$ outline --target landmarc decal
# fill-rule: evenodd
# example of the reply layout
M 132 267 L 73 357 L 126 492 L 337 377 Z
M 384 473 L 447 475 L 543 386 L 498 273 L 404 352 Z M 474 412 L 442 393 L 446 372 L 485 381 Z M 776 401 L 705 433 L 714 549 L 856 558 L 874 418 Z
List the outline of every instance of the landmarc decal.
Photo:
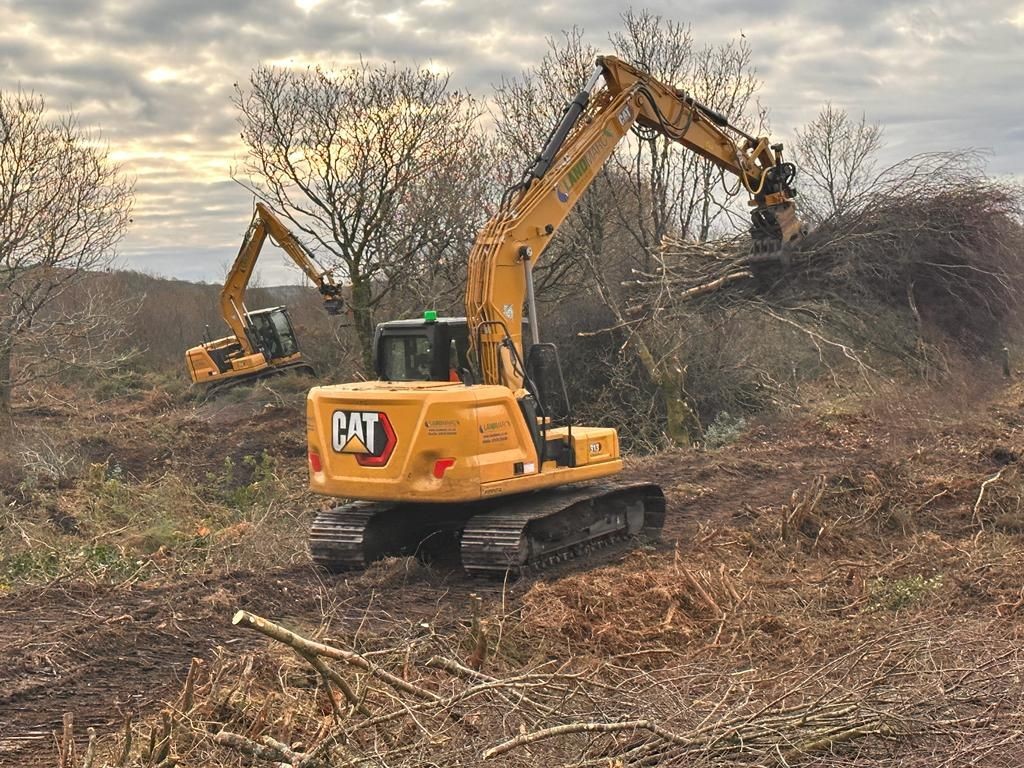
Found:
M 397 440 L 395 432 L 385 412 L 350 411 L 336 410 L 332 417 L 332 446 L 335 452 L 354 455 L 358 465 L 372 467 L 382 467 L 386 465 L 394 450 Z
M 598 155 L 606 150 L 610 144 L 614 144 L 616 136 L 609 128 L 605 127 L 602 132 L 580 159 L 571 166 L 566 174 L 559 180 L 555 190 L 559 201 L 563 203 L 568 202 L 572 188 L 582 179 L 591 168 Z

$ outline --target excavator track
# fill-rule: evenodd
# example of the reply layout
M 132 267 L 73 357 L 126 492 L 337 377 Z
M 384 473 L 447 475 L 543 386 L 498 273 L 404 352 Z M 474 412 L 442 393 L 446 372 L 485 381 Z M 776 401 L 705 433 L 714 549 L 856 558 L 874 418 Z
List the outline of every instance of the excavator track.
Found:
M 514 497 L 460 505 L 443 505 L 355 502 L 317 514 L 310 531 L 310 551 L 314 562 L 332 572 L 360 569 L 385 556 L 418 554 L 432 540 L 458 542 L 462 566 L 468 573 L 515 574 L 585 554 L 592 549 L 633 536 L 655 539 L 664 523 L 665 503 L 661 488 L 653 484 L 602 483 L 582 486 L 571 486 Z
M 375 514 L 381 514 L 391 509 L 392 505 L 357 502 L 352 504 L 318 513 L 311 526 L 309 544 L 311 555 L 314 562 L 330 571 L 352 570 L 362 568 L 369 564 L 368 558 L 372 556 L 365 546 L 364 541 L 368 525 Z
M 516 573 L 583 555 L 592 549 L 632 536 L 656 539 L 664 523 L 665 501 L 661 488 L 653 484 L 630 484 L 603 483 L 579 487 L 568 487 L 521 498 L 494 511 L 474 516 L 465 524 L 461 539 L 461 558 L 464 569 L 471 573 Z
M 214 399 L 228 391 L 243 386 L 250 386 L 262 380 L 293 371 L 313 378 L 317 376 L 316 369 L 309 363 L 302 361 L 263 369 L 253 374 L 233 377 L 229 379 L 205 385 L 202 395 L 203 402 Z
M 444 531 L 452 529 L 452 523 L 438 514 L 430 515 L 425 505 L 359 501 L 318 513 L 310 529 L 310 552 L 314 562 L 332 572 L 361 569 L 384 557 L 418 554 L 424 542 Z

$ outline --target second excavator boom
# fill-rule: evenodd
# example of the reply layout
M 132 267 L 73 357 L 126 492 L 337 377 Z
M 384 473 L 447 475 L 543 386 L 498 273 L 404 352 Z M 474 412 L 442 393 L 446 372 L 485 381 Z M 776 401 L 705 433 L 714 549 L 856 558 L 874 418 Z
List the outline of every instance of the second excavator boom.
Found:
M 245 295 L 259 256 L 268 237 L 277 244 L 316 286 L 328 314 L 336 315 L 344 311 L 341 287 L 336 284 L 329 270 L 324 269 L 270 208 L 257 202 L 252 220 L 220 293 L 219 304 L 222 318 L 231 332 L 230 336 L 205 342 L 186 351 L 186 361 L 192 382 L 205 386 L 208 393 L 290 370 L 313 373 L 313 367 L 302 358 L 286 306 L 250 310 L 246 307 Z

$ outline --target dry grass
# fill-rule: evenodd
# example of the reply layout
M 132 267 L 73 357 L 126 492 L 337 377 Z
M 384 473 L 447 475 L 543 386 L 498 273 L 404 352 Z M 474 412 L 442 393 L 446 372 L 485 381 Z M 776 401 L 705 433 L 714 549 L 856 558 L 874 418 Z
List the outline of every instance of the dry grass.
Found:
M 184 691 L 161 718 L 134 728 L 130 743 L 124 736 L 101 739 L 98 753 L 112 757 L 127 754 L 125 765 L 152 765 L 154 746 L 165 742 L 159 753 L 185 763 L 224 766 L 268 763 L 290 765 L 476 765 L 485 760 L 500 765 L 546 762 L 556 765 L 785 765 L 809 759 L 816 765 L 885 765 L 931 753 L 952 766 L 1018 743 L 1024 722 L 1024 701 L 1018 681 L 1024 672 L 1015 625 L 995 616 L 967 621 L 906 615 L 900 621 L 830 643 L 826 649 L 792 660 L 745 657 L 727 644 L 710 654 L 688 639 L 674 648 L 644 647 L 642 661 L 632 652 L 602 658 L 542 645 L 550 659 L 516 664 L 497 654 L 479 671 L 466 666 L 462 634 L 426 632 L 416 637 L 380 634 L 369 640 L 338 632 L 320 640 L 350 657 L 356 644 L 372 649 L 354 657 L 360 664 L 320 657 L 320 674 L 308 660 L 278 644 L 241 656 L 225 653 L 208 665 L 196 664 Z
M 298 418 L 301 395 L 263 387 L 247 391 L 229 401 L 173 403 L 159 390 L 140 391 L 137 397 L 102 403 L 82 393 L 52 389 L 45 399 L 22 404 L 7 440 L 14 448 L 0 470 L 0 591 L 57 579 L 84 578 L 106 583 L 173 576 L 197 570 L 216 571 L 267 561 L 282 562 L 302 552 L 307 510 L 314 504 L 306 491 L 304 448 L 292 425 Z
M 462 620 L 419 620 L 399 614 L 356 619 L 359 596 L 368 609 L 375 591 L 444 590 L 435 575 L 409 560 L 389 560 L 353 580 L 353 601 L 302 622 L 310 636 L 337 649 L 321 656 L 321 668 L 276 641 L 244 654 L 225 652 L 192 674 L 192 692 L 173 700 L 166 716 L 135 725 L 126 765 L 149 765 L 146 751 L 170 722 L 165 754 L 186 763 L 221 766 L 263 764 L 345 765 L 593 765 L 795 765 L 849 766 L 990 764 L 1020 749 L 1024 724 L 1024 663 L 1020 642 L 1024 629 L 1024 538 L 1006 519 L 1021 509 L 1024 487 L 1015 458 L 1021 446 L 1017 407 L 1024 392 L 1018 386 L 980 410 L 995 420 L 973 431 L 938 426 L 931 443 L 811 477 L 780 503 L 745 509 L 740 518 L 704 523 L 672 548 L 634 552 L 613 564 L 529 583 L 518 600 L 497 584 L 478 601 L 455 607 Z M 853 411 L 820 415 L 818 425 L 833 439 L 860 442 L 876 423 Z M 97 742 L 98 755 L 119 756 L 125 738 L 106 733 Z
M 267 762 L 239 752 L 261 745 L 273 762 L 295 764 L 292 753 L 331 752 L 337 765 L 478 765 L 485 759 L 499 765 L 885 765 L 986 764 L 1019 749 L 1024 727 L 1019 649 L 1024 626 L 1024 568 L 1021 385 L 984 391 L 976 405 L 967 395 L 819 403 L 800 417 L 753 424 L 729 447 L 637 463 L 663 474 L 674 523 L 694 511 L 699 519 L 672 531 L 672 545 L 624 554 L 618 562 L 514 585 L 465 581 L 407 559 L 389 560 L 361 573 L 319 584 L 311 570 L 281 571 L 302 554 L 304 494 L 299 439 L 281 438 L 297 411 L 270 396 L 184 408 L 172 415 L 139 399 L 102 419 L 79 423 L 72 438 L 94 454 L 64 480 L 43 478 L 11 488 L 15 503 L 2 535 L 21 552 L 58 550 L 66 556 L 58 575 L 31 573 L 11 583 L 13 605 L 23 585 L 60 579 L 61 585 L 26 588 L 24 593 L 81 611 L 93 641 L 35 633 L 69 675 L 79 647 L 92 653 L 109 643 L 120 660 L 139 638 L 163 669 L 132 670 L 138 684 L 180 678 L 163 714 L 146 711 L 124 731 L 97 731 L 94 764 L 241 766 Z M 225 626 L 235 608 L 251 606 L 254 591 L 275 597 L 265 605 L 290 628 L 361 658 L 428 695 L 412 694 L 342 659 L 322 659 L 356 694 L 349 700 L 335 679 L 292 650 Z M 139 572 L 104 563 L 90 571 L 79 549 L 92 540 L 111 546 Z M 164 510 L 173 527 L 169 545 L 146 542 L 144 534 Z M 214 636 L 221 648 L 196 664 L 186 687 L 182 662 Z M 16 676 L 38 663 L 31 649 L 16 657 Z M 53 405 L 53 424 L 76 413 Z M 79 768 L 82 745 L 67 763 Z M 260 573 L 231 572 L 241 564 Z
M 706 636 L 715 635 L 742 600 L 724 563 L 714 563 L 708 558 L 694 563 L 677 548 L 672 557 L 635 553 L 619 566 L 566 577 L 550 583 L 542 582 L 533 586 L 523 599 L 523 618 L 539 633 L 549 633 L 565 639 L 571 648 L 612 655 L 627 653 L 656 653 L 660 650 L 684 647 L 693 641 L 699 645 Z

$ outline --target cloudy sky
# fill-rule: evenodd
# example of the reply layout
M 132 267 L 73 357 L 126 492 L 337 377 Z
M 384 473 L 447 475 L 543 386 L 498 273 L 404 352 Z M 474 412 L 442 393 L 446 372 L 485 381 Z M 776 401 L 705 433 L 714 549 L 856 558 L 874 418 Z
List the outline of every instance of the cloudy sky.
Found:
M 23 88 L 43 93 L 51 107 L 77 111 L 83 125 L 100 128 L 118 161 L 138 180 L 135 224 L 120 250 L 122 264 L 158 275 L 218 281 L 234 254 L 251 210 L 251 197 L 229 177 L 242 155 L 230 99 L 234 83 L 244 80 L 257 62 L 291 65 L 350 63 L 357 58 L 427 65 L 451 71 L 454 84 L 482 95 L 504 75 L 514 75 L 542 58 L 546 38 L 577 24 L 602 48 L 627 4 L 602 0 L 490 2 L 479 0 L 71 0 L 0 0 L 0 89 Z M 650 0 L 633 6 L 691 23 L 697 43 L 719 43 L 743 33 L 752 46 L 774 135 L 785 140 L 827 101 L 885 125 L 888 160 L 924 150 L 977 148 L 989 151 L 992 174 L 1024 174 L 1024 1 L 864 0 L 693 0 L 687 3 Z M 296 273 L 274 258 L 263 269 L 264 282 L 296 281 Z

